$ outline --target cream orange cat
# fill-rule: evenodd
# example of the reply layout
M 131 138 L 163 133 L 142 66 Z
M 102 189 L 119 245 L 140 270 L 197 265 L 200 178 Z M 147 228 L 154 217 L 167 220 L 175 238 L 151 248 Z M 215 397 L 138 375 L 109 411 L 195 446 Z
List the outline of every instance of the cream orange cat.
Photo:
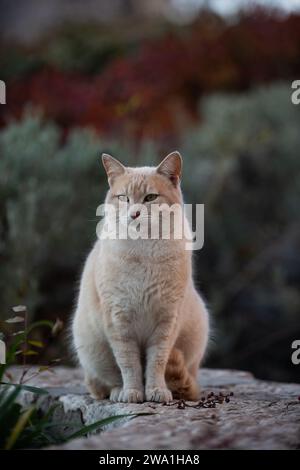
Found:
M 165 402 L 177 397 L 193 400 L 198 399 L 197 372 L 207 346 L 209 326 L 207 310 L 193 283 L 192 272 L 191 251 L 186 251 L 184 239 L 159 239 L 98 239 L 86 261 L 81 280 L 78 302 L 73 322 L 73 341 L 80 363 L 83 368 L 87 387 L 93 396 L 98 399 L 109 397 L 112 401 L 129 402 L 155 401 Z M 137 219 L 141 214 L 132 205 L 143 204 L 149 208 L 154 204 L 183 204 L 180 186 L 182 160 L 179 152 L 173 152 L 165 158 L 158 167 L 144 167 L 136 168 L 126 167 L 112 157 L 104 154 L 102 158 L 108 178 L 109 188 L 105 203 L 113 204 L 117 209 L 122 202 L 127 204 L 128 210 L 127 214 L 128 220 Z

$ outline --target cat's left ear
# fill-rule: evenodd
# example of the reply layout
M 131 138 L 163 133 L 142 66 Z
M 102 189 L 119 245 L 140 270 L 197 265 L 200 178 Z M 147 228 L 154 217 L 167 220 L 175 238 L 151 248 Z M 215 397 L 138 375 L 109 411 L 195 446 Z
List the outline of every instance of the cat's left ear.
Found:
M 110 155 L 103 153 L 102 156 L 102 161 L 108 177 L 108 181 L 110 185 L 111 185 L 114 180 L 117 176 L 119 176 L 125 172 L 125 168 L 122 164 L 122 163 Z
M 182 157 L 178 151 L 174 151 L 166 156 L 162 162 L 161 162 L 157 168 L 157 172 L 167 177 L 171 181 L 174 186 L 178 185 L 180 181 L 182 172 Z

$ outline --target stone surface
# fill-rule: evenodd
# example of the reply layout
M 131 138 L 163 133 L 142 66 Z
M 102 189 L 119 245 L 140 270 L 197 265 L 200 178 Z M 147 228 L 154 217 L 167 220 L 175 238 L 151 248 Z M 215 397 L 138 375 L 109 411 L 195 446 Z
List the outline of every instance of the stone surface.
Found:
M 30 381 L 31 384 L 47 388 L 49 395 L 41 396 L 37 399 L 37 405 L 45 410 L 54 403 L 58 404 L 54 419 L 63 424 L 67 433 L 71 429 L 76 429 L 81 424 L 89 424 L 107 417 L 122 414 L 152 413 L 147 415 L 119 420 L 107 426 L 101 433 L 74 440 L 60 447 L 66 449 L 100 449 L 104 450 L 117 449 L 208 449 L 214 448 L 223 449 L 287 449 L 300 448 L 300 384 L 289 384 L 268 382 L 255 379 L 251 374 L 238 371 L 205 369 L 201 370 L 201 383 L 203 392 L 234 392 L 230 402 L 219 405 L 214 409 L 197 409 L 190 407 L 178 409 L 176 405 L 168 406 L 153 403 L 135 404 L 112 403 L 108 400 L 96 401 L 88 395 L 83 385 L 81 370 L 57 367 L 54 373 L 45 372 Z M 30 392 L 24 392 L 22 399 L 24 405 L 36 399 Z M 11 371 L 16 381 L 20 374 L 20 370 L 15 368 Z

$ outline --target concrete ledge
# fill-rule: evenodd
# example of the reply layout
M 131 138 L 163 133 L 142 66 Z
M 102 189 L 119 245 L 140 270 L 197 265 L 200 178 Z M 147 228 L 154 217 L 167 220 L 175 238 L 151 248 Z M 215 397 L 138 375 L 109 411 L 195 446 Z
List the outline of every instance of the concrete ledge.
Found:
M 192 408 L 178 409 L 176 405 L 168 406 L 153 403 L 135 404 L 112 403 L 108 400 L 96 401 L 89 396 L 84 388 L 82 371 L 76 369 L 57 367 L 54 373 L 44 372 L 30 382 L 30 384 L 44 387 L 49 391 L 49 395 L 36 397 L 31 392 L 24 392 L 22 396 L 23 405 L 35 402 L 44 411 L 54 404 L 58 405 L 55 411 L 53 419 L 64 426 L 65 431 L 69 433 L 81 424 L 90 424 L 98 420 L 111 416 L 130 413 L 152 413 L 132 419 L 125 418 L 107 426 L 103 432 L 85 438 L 77 439 L 55 449 L 97 449 L 101 450 L 120 449 L 229 449 L 300 449 L 300 384 L 289 384 L 268 382 L 255 379 L 250 373 L 237 371 L 206 369 L 201 370 L 201 385 L 204 393 L 213 392 L 234 393 L 230 403 L 219 404 L 215 409 L 198 409 Z M 10 370 L 16 381 L 20 373 L 20 369 L 16 368 Z

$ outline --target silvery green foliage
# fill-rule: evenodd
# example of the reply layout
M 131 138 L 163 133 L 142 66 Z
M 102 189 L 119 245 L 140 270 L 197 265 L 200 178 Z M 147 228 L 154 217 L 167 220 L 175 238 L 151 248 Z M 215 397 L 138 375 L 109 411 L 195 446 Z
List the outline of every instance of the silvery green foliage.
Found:
M 217 346 L 211 358 L 217 357 L 218 365 L 253 368 L 258 374 L 281 378 L 291 379 L 293 370 L 284 358 L 288 357 L 292 337 L 300 334 L 299 320 L 300 300 L 300 261 L 299 252 L 300 238 L 299 215 L 300 187 L 300 160 L 299 156 L 300 140 L 300 106 L 292 105 L 290 83 L 279 83 L 242 94 L 219 94 L 205 98 L 201 106 L 202 124 L 183 138 L 182 153 L 188 157 L 185 167 L 185 185 L 189 200 L 205 203 L 205 241 L 204 248 L 197 258 L 197 273 L 207 292 L 216 321 L 216 336 Z
M 195 160 L 200 162 L 196 167 L 197 172 L 205 166 L 205 175 L 222 173 L 226 167 L 233 169 L 246 154 L 250 155 L 260 171 L 277 171 L 290 172 L 294 167 L 299 168 L 297 161 L 297 145 L 299 145 L 299 127 L 300 107 L 292 104 L 291 99 L 291 89 L 289 83 L 280 83 L 278 84 L 241 94 L 218 94 L 205 98 L 201 103 L 200 110 L 202 117 L 201 125 L 185 136 L 183 144 L 183 152 L 190 156 L 189 165 L 194 165 Z M 212 181 L 197 174 L 200 178 L 211 185 Z M 197 187 L 199 188 L 199 179 L 195 177 Z M 286 168 L 281 167 L 284 161 Z
M 64 142 L 63 133 L 51 123 L 44 123 L 40 115 L 30 112 L 19 122 L 15 122 L 0 132 L 0 201 L 0 283 L 1 315 L 6 316 L 10 306 L 20 303 L 25 303 L 32 314 L 39 304 L 49 297 L 55 309 L 58 303 L 65 305 L 73 295 L 68 284 L 67 292 L 63 291 L 64 287 L 55 282 L 47 286 L 47 279 L 60 272 L 67 273 L 72 272 L 72 276 L 84 258 L 90 244 L 96 236 L 95 230 L 97 221 L 95 214 L 97 205 L 102 201 L 107 185 L 101 162 L 101 154 L 104 150 L 116 155 L 123 155 L 125 160 L 130 161 L 133 154 L 123 143 L 103 142 L 90 131 L 83 129 L 74 130 Z

